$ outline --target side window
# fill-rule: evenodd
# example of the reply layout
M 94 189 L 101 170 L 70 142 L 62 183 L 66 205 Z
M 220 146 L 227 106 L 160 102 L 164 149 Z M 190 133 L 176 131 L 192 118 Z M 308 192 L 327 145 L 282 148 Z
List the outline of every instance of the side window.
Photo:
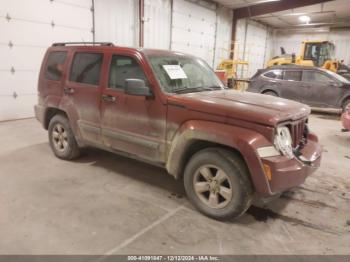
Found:
M 82 83 L 93 85 L 99 85 L 100 77 L 103 55 L 99 53 L 76 53 L 74 57 L 71 69 L 70 76 L 69 80 L 73 82 Z
M 62 51 L 54 51 L 49 54 L 48 57 L 46 65 L 45 76 L 45 78 L 49 80 L 58 81 L 61 79 L 62 73 L 59 69 L 58 67 L 59 65 L 63 65 L 66 59 L 67 53 L 68 52 Z
M 273 79 L 282 79 L 282 71 L 280 70 L 271 70 L 273 71 L 269 71 L 263 75 L 265 76 L 265 77 Z
M 301 81 L 301 73 L 302 75 L 301 71 L 296 71 L 286 70 L 285 72 L 284 70 L 284 75 L 283 79 L 285 80 L 292 81 Z
M 333 80 L 329 77 L 319 72 L 315 71 L 307 70 L 308 71 L 303 71 L 303 81 L 306 82 L 320 82 L 325 83 Z
M 117 55 L 113 55 L 111 62 L 110 68 L 109 79 L 109 88 L 118 89 L 125 89 L 125 79 L 140 79 L 145 81 L 147 86 L 147 79 L 141 67 L 135 59 L 131 57 L 127 56 Z

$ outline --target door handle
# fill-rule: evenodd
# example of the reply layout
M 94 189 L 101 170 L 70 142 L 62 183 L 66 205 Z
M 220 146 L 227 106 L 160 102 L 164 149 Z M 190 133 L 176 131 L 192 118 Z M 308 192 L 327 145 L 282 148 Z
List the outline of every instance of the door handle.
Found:
M 64 93 L 67 94 L 73 94 L 74 93 L 74 89 L 73 88 L 65 87 L 64 89 Z
M 103 101 L 110 102 L 116 102 L 116 97 L 109 95 L 102 95 L 101 97 Z

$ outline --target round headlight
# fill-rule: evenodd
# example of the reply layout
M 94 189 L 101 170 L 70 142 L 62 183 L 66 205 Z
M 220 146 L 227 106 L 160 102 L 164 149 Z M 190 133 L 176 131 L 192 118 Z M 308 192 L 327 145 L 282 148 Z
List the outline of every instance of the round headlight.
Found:
M 291 159 L 294 157 L 292 146 L 292 140 L 289 129 L 286 127 L 279 127 L 278 126 L 277 131 L 274 141 L 276 148 L 284 155 Z

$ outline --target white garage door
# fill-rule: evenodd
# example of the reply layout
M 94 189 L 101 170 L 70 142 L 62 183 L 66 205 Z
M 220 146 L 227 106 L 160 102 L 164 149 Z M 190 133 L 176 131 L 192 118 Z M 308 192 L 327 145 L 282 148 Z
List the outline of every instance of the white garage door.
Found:
M 37 100 L 37 80 L 40 68 L 41 61 L 46 50 L 53 42 L 78 41 L 92 41 L 92 23 L 91 0 L 55 0 L 51 1 L 47 0 L 0 0 L 0 77 L 1 81 L 0 92 L 0 121 L 34 116 L 33 107 Z
M 199 6 L 199 5 L 182 0 L 177 0 L 173 2 L 173 20 L 172 37 L 171 50 L 180 51 L 192 54 L 200 57 L 206 60 L 209 65 L 213 66 L 215 41 L 216 19 L 216 11 L 206 7 Z
M 112 42 L 120 46 L 138 46 L 139 42 L 139 29 L 138 22 L 139 24 L 138 9 L 139 0 L 95 0 L 95 21 L 96 41 Z
M 171 0 L 147 0 L 143 3 L 145 3 L 144 9 L 144 47 L 149 48 L 165 49 L 169 49 L 170 45 L 171 29 Z

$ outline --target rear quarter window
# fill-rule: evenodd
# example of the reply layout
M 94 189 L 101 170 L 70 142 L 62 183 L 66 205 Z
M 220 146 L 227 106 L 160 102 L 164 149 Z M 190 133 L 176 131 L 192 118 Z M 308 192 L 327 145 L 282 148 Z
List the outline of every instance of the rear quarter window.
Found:
M 263 75 L 266 77 L 272 79 L 282 79 L 282 70 L 272 70 L 267 72 Z
M 67 56 L 67 52 L 65 51 L 56 51 L 49 53 L 45 69 L 45 78 L 49 80 L 58 81 L 60 80 L 62 76 L 62 71 L 58 69 L 60 68 L 58 66 L 64 64 Z
M 103 54 L 99 53 L 84 53 L 76 53 L 74 56 L 69 79 L 72 82 L 82 83 L 92 85 L 99 85 L 100 79 L 101 70 L 103 58 Z

